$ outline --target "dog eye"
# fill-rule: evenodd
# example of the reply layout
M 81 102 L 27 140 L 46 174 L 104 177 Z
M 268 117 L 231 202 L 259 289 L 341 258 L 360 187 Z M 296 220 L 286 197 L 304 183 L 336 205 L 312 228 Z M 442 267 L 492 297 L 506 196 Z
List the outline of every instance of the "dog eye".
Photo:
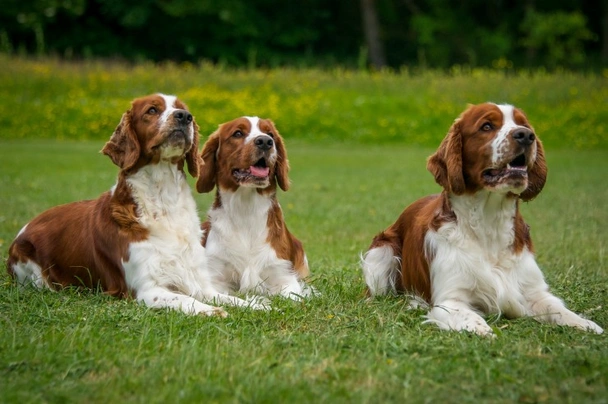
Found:
M 269 132 L 266 134 L 272 138 L 274 138 L 274 134 L 271 132 Z
M 147 114 L 153 115 L 157 114 L 158 111 L 157 110 L 155 107 L 151 107 L 147 110 Z
M 239 130 L 238 130 L 234 132 L 232 136 L 236 138 L 240 138 L 243 137 L 243 133 Z
M 482 131 L 489 131 L 493 129 L 492 125 L 489 123 L 484 123 L 481 128 Z

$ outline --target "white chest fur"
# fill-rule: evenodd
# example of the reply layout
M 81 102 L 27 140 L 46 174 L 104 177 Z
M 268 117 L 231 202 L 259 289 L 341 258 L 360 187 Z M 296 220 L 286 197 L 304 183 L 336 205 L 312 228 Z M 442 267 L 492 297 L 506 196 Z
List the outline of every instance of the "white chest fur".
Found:
M 502 262 L 505 254 L 509 254 L 514 238 L 514 219 L 516 212 L 516 201 L 503 195 L 485 191 L 480 191 L 473 195 L 456 196 L 450 199 L 452 208 L 457 218 L 457 222 L 451 228 L 448 224 L 441 232 L 446 234 L 451 244 L 456 245 L 461 244 L 463 249 L 467 251 L 477 250 L 490 261 Z
M 173 164 L 162 161 L 158 164 L 144 167 L 127 179 L 134 200 L 137 205 L 138 221 L 150 232 L 147 240 L 131 244 L 129 261 L 124 263 L 126 280 L 129 285 L 138 285 L 152 283 L 179 290 L 187 294 L 194 294 L 199 291 L 193 289 L 200 285 L 200 278 L 205 265 L 204 249 L 200 242 L 202 233 L 195 203 L 183 172 Z
M 240 187 L 236 192 L 220 191 L 221 206 L 211 209 L 209 213 L 211 229 L 207 239 L 206 250 L 210 268 L 217 277 L 218 287 L 225 292 L 238 291 L 246 293 L 251 291 L 266 294 L 280 294 L 299 293 L 300 288 L 292 269 L 291 262 L 278 258 L 275 251 L 268 242 L 268 215 L 273 203 L 268 196 L 260 195 L 256 189 Z
M 525 299 L 520 292 L 520 283 L 526 281 L 526 277 L 538 277 L 538 273 L 526 274 L 522 262 L 533 259 L 532 254 L 526 249 L 519 254 L 513 252 L 514 232 L 514 219 L 516 211 L 516 200 L 483 191 L 474 195 L 460 196 L 451 199 L 452 207 L 457 217 L 457 221 L 444 224 L 435 232 L 428 232 L 426 238 L 427 250 L 433 252 L 434 259 L 431 264 L 432 292 L 434 302 L 452 299 L 462 299 L 470 302 L 486 312 L 503 312 L 511 316 L 521 316 L 526 310 L 524 303 Z

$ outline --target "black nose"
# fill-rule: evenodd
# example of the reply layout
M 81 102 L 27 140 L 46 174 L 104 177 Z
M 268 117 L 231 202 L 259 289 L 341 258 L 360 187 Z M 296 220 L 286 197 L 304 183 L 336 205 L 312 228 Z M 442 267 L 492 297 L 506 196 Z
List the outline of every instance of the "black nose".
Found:
M 176 110 L 173 114 L 174 118 L 178 121 L 178 123 L 184 124 L 188 124 L 192 122 L 193 118 L 191 114 L 188 111 L 184 110 Z
M 267 135 L 263 135 L 256 137 L 254 140 L 254 144 L 260 149 L 266 151 L 273 147 L 274 142 L 272 138 L 273 137 L 271 137 Z
M 535 139 L 535 135 L 530 129 L 524 128 L 518 128 L 512 133 L 512 137 L 521 145 L 523 146 L 527 146 L 531 145 L 534 141 Z

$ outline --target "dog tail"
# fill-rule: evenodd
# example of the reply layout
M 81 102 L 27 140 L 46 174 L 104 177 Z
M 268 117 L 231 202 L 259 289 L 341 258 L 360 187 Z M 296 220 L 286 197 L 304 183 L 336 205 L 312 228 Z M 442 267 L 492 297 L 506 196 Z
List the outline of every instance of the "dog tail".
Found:
M 368 288 L 367 291 L 368 296 L 382 295 L 397 292 L 399 280 L 401 273 L 401 243 L 397 236 L 383 232 L 376 236 L 367 252 L 361 256 L 361 264 L 364 277 Z

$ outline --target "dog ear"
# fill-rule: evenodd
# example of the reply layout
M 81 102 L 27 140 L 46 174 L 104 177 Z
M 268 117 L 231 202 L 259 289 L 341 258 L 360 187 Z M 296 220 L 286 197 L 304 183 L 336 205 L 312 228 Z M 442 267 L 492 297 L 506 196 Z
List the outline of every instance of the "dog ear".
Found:
M 433 174 L 436 182 L 449 192 L 459 195 L 465 192 L 466 187 L 463 174 L 462 163 L 462 140 L 460 118 L 458 118 L 453 124 L 445 138 L 444 138 L 437 151 L 427 159 L 427 170 Z
M 128 170 L 136 164 L 140 156 L 140 145 L 136 134 L 131 126 L 131 118 L 132 110 L 129 110 L 122 115 L 121 120 L 110 139 L 104 146 L 101 152 L 110 157 L 114 164 L 124 170 Z
M 194 119 L 193 121 L 193 137 L 191 149 L 187 153 L 185 157 L 188 168 L 188 172 L 190 173 L 192 177 L 198 177 L 199 173 L 199 168 L 202 164 L 202 160 L 198 150 L 199 146 L 199 127 Z
M 536 157 L 533 166 L 528 172 L 528 187 L 520 194 L 520 198 L 524 201 L 529 201 L 535 198 L 540 193 L 544 186 L 546 181 L 548 170 L 546 163 L 544 151 L 541 141 L 536 137 Z
M 274 138 L 278 157 L 275 166 L 275 175 L 279 186 L 283 191 L 287 191 L 289 189 L 290 183 L 288 175 L 289 169 L 290 169 L 285 146 L 283 140 L 278 131 L 275 131 L 276 134 L 275 139 Z
M 216 164 L 216 157 L 219 147 L 220 141 L 220 137 L 219 133 L 221 128 L 222 127 L 209 136 L 208 140 L 204 144 L 203 149 L 200 155 L 199 176 L 196 184 L 196 188 L 199 193 L 206 193 L 212 191 L 216 184 L 217 167 Z

